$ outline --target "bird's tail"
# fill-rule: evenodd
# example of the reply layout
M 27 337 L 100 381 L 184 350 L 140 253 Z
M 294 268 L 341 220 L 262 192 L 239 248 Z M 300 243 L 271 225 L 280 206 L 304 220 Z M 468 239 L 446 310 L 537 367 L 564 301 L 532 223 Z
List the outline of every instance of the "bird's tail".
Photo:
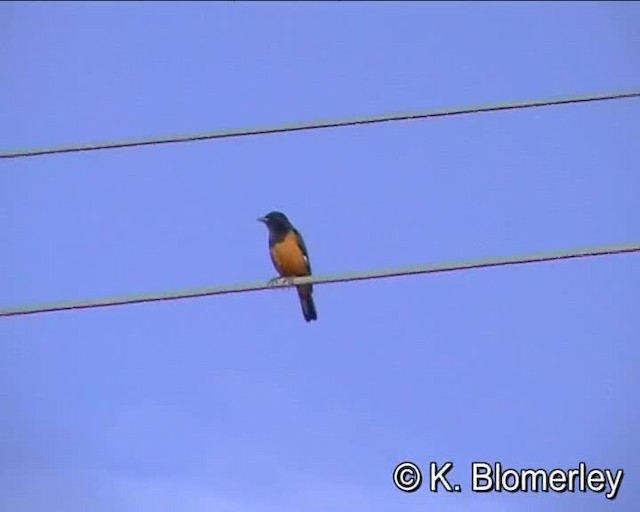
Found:
M 298 293 L 302 309 L 303 315 L 306 321 L 309 322 L 313 320 L 317 320 L 317 315 L 315 306 L 312 295 L 312 291 L 311 287 L 307 286 L 299 286 L 298 289 Z

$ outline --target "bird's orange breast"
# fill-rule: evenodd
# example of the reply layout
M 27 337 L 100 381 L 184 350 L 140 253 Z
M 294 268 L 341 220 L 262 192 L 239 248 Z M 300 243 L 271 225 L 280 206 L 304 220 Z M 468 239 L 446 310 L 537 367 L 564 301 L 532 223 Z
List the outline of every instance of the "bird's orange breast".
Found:
M 303 253 L 299 245 L 295 234 L 289 232 L 281 242 L 275 244 L 271 249 L 271 254 L 274 264 L 281 275 L 286 277 L 303 276 L 308 275 L 308 267 Z

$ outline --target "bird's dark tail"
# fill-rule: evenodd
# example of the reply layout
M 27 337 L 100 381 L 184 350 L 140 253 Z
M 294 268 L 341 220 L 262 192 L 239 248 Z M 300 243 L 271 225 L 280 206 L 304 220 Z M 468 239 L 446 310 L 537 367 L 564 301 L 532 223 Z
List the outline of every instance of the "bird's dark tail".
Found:
M 303 315 L 306 321 L 309 322 L 313 320 L 317 320 L 317 314 L 315 306 L 312 295 L 312 291 L 310 287 L 306 286 L 301 286 L 297 288 L 300 301 L 302 308 Z

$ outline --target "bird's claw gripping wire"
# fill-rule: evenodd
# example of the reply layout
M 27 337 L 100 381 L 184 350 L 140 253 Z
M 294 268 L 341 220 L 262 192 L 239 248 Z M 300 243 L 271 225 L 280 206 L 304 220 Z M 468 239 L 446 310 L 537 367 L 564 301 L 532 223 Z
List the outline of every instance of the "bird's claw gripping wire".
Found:
M 270 286 L 283 285 L 287 285 L 291 286 L 293 283 L 293 278 L 289 277 L 280 277 L 280 276 L 272 279 L 268 281 L 267 285 Z

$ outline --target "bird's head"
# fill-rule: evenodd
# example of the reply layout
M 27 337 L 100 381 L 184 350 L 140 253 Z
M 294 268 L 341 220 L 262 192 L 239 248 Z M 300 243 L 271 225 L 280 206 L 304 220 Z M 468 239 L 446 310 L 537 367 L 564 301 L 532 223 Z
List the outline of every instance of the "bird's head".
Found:
M 277 211 L 273 211 L 262 217 L 258 218 L 257 220 L 264 223 L 270 231 L 286 231 L 291 228 L 291 224 L 288 218 L 282 213 Z

